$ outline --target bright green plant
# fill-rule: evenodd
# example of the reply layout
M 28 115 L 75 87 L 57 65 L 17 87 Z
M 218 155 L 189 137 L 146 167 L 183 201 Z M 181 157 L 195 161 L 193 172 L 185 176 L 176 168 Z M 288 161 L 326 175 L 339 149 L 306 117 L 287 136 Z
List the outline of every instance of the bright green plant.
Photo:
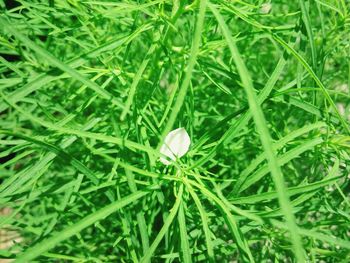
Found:
M 0 249 L 0 258 L 11 258 L 18 262 L 319 262 L 350 262 L 349 148 L 350 144 L 349 109 L 350 83 L 350 5 L 346 0 L 248 1 L 173 0 L 135 1 L 18 0 L 1 2 L 0 27 L 0 207 L 9 211 L 0 215 L 0 233 L 17 233 L 16 243 Z M 186 138 L 183 148 L 165 144 L 176 129 Z

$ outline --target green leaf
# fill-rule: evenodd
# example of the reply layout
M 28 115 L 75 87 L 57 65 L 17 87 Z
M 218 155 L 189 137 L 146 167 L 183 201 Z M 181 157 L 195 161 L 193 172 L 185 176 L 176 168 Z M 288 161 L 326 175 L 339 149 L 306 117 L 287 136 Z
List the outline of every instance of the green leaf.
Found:
M 63 231 L 56 233 L 51 237 L 46 239 L 35 245 L 31 247 L 23 253 L 19 254 L 14 263 L 21 263 L 30 262 L 45 252 L 53 248 L 61 242 L 79 233 L 84 229 L 101 220 L 102 220 L 118 210 L 119 209 L 141 198 L 149 193 L 145 191 L 138 191 L 115 202 L 108 205 L 103 208 L 98 210 L 87 216 L 78 222 L 70 226 L 66 227 Z

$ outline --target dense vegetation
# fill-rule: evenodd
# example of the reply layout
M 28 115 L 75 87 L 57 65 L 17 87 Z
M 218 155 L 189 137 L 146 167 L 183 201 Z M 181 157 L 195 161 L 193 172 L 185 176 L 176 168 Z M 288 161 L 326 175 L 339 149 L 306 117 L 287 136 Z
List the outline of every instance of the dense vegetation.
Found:
M 0 181 L 0 205 L 3 209 L 0 222 L 3 237 L 11 234 L 12 245 L 2 246 L 0 258 L 16 258 L 16 262 L 193 262 L 350 262 L 349 146 L 350 46 L 350 3 L 345 0 L 326 0 L 266 1 L 256 0 L 216 1 L 200 0 L 192 1 L 168 0 L 138 1 L 19 0 L 1 2 L 0 27 Z M 184 127 L 191 137 L 191 148 L 185 156 L 168 166 L 159 161 L 159 150 L 166 135 L 177 127 Z

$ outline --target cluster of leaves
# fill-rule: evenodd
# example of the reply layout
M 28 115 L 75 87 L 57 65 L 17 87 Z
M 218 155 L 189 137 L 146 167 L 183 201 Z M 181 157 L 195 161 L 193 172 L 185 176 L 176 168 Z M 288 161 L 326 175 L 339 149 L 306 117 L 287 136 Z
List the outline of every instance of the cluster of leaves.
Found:
M 0 2 L 0 158 L 0 206 L 12 212 L 0 215 L 0 228 L 17 233 L 21 240 L 0 251 L 0 258 L 16 258 L 16 262 L 44 261 L 111 262 L 214 262 L 220 260 L 246 262 L 312 261 L 343 262 L 350 261 L 349 223 L 350 215 L 348 166 L 349 162 L 350 6 L 346 0 L 250 1 L 167 0 L 137 1 L 18 0 Z M 159 149 L 166 134 L 177 127 L 186 127 L 193 143 L 188 154 L 169 167 L 159 161 Z

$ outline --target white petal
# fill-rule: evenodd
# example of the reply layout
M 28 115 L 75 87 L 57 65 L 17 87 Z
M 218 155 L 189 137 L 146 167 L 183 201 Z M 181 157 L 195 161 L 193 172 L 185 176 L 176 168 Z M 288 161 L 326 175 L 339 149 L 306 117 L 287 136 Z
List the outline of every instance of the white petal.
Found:
M 260 12 L 263 14 L 267 14 L 271 11 L 272 7 L 272 4 L 270 3 L 265 3 L 261 5 Z
M 187 132 L 184 128 L 179 128 L 169 132 L 169 133 L 165 138 L 164 143 L 161 147 L 160 149 L 160 153 L 166 156 L 172 160 L 175 161 L 176 159 L 181 157 L 185 155 L 189 149 L 190 143 L 191 143 L 190 138 Z M 161 157 L 160 160 L 163 164 L 168 165 L 171 163 L 163 157 Z

